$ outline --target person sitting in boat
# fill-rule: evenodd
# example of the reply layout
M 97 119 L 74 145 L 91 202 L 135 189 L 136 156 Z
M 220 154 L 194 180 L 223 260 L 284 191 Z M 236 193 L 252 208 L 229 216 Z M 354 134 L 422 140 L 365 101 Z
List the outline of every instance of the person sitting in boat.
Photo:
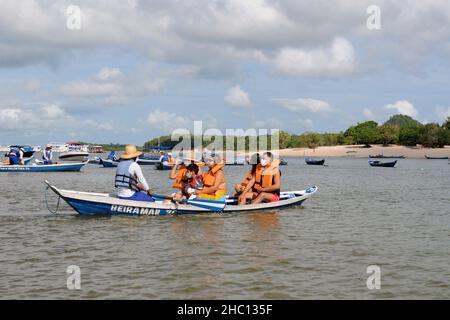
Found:
M 246 194 L 253 188 L 255 191 L 253 195 L 254 199 L 251 204 L 257 204 L 263 202 L 275 202 L 279 200 L 281 185 L 281 173 L 279 169 L 280 160 L 274 160 L 272 152 L 267 152 L 262 155 L 260 162 L 256 169 L 254 178 L 250 181 L 242 193 Z M 240 197 L 239 204 L 245 204 L 247 200 L 245 197 Z
M 20 148 L 16 147 L 12 147 L 6 156 L 9 158 L 9 164 L 12 165 L 20 165 L 24 164 L 23 159 L 23 152 Z
M 248 171 L 246 176 L 243 181 L 239 184 L 236 184 L 235 189 L 236 193 L 235 193 L 234 197 L 244 197 L 244 198 L 249 200 L 253 199 L 253 192 L 257 191 L 256 190 L 250 189 L 245 195 L 243 192 L 248 184 L 255 176 L 256 169 L 258 165 L 260 162 L 260 157 L 259 153 L 256 153 L 252 155 L 250 159 L 247 159 L 247 163 L 252 165 L 252 168 Z
M 169 158 L 168 154 L 164 153 L 163 152 L 159 160 L 164 166 L 169 165 L 169 162 L 170 158 Z
M 199 199 L 203 199 L 220 200 L 224 198 L 226 194 L 226 180 L 224 172 L 222 170 L 225 165 L 220 156 L 216 154 L 207 158 L 207 165 L 209 169 L 203 177 L 203 183 L 204 187 L 200 190 L 195 191 L 195 193 Z
M 116 156 L 115 151 L 112 151 L 108 154 L 107 159 L 108 160 L 113 160 L 111 161 L 117 162 L 118 160 Z
M 198 190 L 201 190 L 203 187 L 203 178 L 197 165 L 192 163 L 187 166 L 185 171 L 183 177 L 181 178 L 179 191 L 173 195 L 174 200 L 180 201 L 182 199 L 187 199 Z
M 53 156 L 52 149 L 52 145 L 48 144 L 45 149 L 43 153 L 43 161 L 45 165 L 53 164 L 52 160 Z
M 147 201 L 151 202 L 156 201 L 148 194 L 150 193 L 148 184 L 137 161 L 139 156 L 140 156 L 144 153 L 138 151 L 135 145 L 127 145 L 124 152 L 120 157 L 120 158 L 115 177 L 115 186 L 117 189 L 117 194 L 119 198 L 124 199 L 138 201 Z

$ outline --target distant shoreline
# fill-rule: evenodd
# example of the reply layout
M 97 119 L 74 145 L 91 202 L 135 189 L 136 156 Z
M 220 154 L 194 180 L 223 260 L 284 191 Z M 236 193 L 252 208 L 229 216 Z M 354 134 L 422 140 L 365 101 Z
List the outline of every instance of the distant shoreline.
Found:
M 361 158 L 366 158 L 370 155 L 376 155 L 381 154 L 385 156 L 405 156 L 406 158 L 425 159 L 425 155 L 430 156 L 450 156 L 450 145 L 443 148 L 410 147 L 394 145 L 390 146 L 374 145 L 370 148 L 366 148 L 362 145 L 344 145 L 340 146 L 328 146 L 318 147 L 314 149 L 304 148 L 283 149 L 279 151 L 280 157 L 338 157 Z

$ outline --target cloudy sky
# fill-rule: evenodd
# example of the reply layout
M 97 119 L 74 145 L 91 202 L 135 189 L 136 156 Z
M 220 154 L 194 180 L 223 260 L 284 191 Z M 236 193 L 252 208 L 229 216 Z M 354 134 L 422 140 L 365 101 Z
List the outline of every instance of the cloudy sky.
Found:
M 293 133 L 308 131 L 333 132 L 344 130 L 351 124 L 368 119 L 384 122 L 393 113 L 409 114 L 423 122 L 442 122 L 450 113 L 450 2 L 446 0 L 334 0 L 266 0 L 147 0 L 0 0 L 0 145 L 14 143 L 43 144 L 49 142 L 62 142 L 73 139 L 101 143 L 116 142 L 142 144 L 148 139 L 181 127 L 191 128 L 194 120 L 204 120 L 204 127 L 229 128 L 278 128 Z M 367 21 L 373 11 L 366 13 L 370 4 L 380 7 L 381 29 L 368 28 Z M 73 4 L 82 11 L 79 28 L 77 22 Z

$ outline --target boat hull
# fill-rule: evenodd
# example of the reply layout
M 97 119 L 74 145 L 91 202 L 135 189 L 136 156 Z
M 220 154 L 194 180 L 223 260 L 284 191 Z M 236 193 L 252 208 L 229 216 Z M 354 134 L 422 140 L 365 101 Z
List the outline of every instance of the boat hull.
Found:
M 389 167 L 394 168 L 397 162 L 398 161 L 389 162 L 385 162 L 385 163 L 378 161 L 369 161 L 370 166 L 375 167 Z
M 157 163 L 156 165 L 155 163 L 155 169 L 158 170 L 172 170 L 174 165 L 165 165 L 161 163 Z
M 309 165 L 317 165 L 319 166 L 324 165 L 325 161 L 325 159 L 318 160 L 310 159 L 305 159 L 306 164 Z
M 166 203 L 162 201 L 146 202 L 119 199 L 108 194 L 90 193 L 58 189 L 46 182 L 49 187 L 75 210 L 78 214 L 90 216 L 97 215 L 124 215 L 147 216 L 182 214 L 210 214 L 214 212 L 205 208 L 186 204 Z M 318 188 L 314 186 L 305 190 L 283 193 L 280 201 L 276 202 L 253 205 L 237 205 L 235 198 L 229 198 L 225 207 L 221 213 L 241 212 L 245 212 L 269 210 L 275 210 L 293 206 L 299 206 L 307 199 L 317 192 Z
M 70 152 L 68 153 L 64 153 L 59 156 L 59 159 L 65 161 L 82 162 L 88 160 L 89 153 L 79 152 Z
M 156 165 L 161 162 L 160 161 L 159 159 L 144 159 L 138 158 L 137 162 L 139 163 L 137 164 L 144 165 Z
M 34 165 L 6 165 L 0 166 L 0 172 L 61 172 L 76 171 L 80 171 L 85 164 L 85 163 L 72 163 L 70 164 L 63 164 L 41 165 L 36 164 Z
M 405 156 L 402 155 L 398 156 L 391 156 L 375 155 L 369 155 L 369 158 L 374 159 L 405 159 Z
M 448 160 L 449 158 L 448 156 L 438 157 L 426 156 L 425 154 L 425 158 L 431 160 Z
M 99 160 L 101 165 L 106 168 L 113 168 L 118 166 L 118 162 L 111 160 L 106 159 L 102 159 L 100 158 Z

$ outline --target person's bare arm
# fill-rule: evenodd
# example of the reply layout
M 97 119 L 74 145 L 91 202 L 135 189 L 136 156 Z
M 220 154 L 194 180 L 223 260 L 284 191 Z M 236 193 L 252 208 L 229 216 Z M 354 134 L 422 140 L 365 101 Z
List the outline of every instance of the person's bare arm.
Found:
M 177 158 L 175 161 L 175 163 L 170 173 L 169 174 L 169 179 L 173 180 L 177 178 L 177 171 L 178 163 L 179 163 Z

